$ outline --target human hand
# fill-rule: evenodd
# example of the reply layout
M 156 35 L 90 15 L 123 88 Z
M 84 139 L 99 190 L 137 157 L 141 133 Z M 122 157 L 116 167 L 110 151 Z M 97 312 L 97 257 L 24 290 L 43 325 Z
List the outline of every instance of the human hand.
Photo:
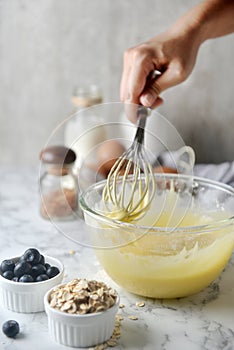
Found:
M 234 32 L 234 23 L 233 19 L 234 9 L 234 0 L 204 0 L 195 6 L 176 21 L 168 31 L 159 35 L 144 43 L 130 49 L 125 52 L 124 57 L 124 64 L 121 85 L 120 97 L 122 101 L 137 104 L 141 104 L 147 107 L 155 108 L 160 105 L 163 101 L 159 96 L 161 92 L 171 87 L 184 81 L 190 74 L 194 66 L 198 50 L 200 46 L 205 40 L 218 37 L 229 34 Z M 155 70 L 159 70 L 162 74 L 156 79 L 151 80 L 151 73 Z
M 161 92 L 171 87 L 184 81 L 190 74 L 194 66 L 199 46 L 199 42 L 195 34 L 191 31 L 178 32 L 175 30 L 171 30 L 159 35 L 144 43 L 127 50 L 124 55 L 124 64 L 121 85 L 121 89 L 120 93 L 121 101 L 130 103 L 141 104 L 147 107 L 155 108 L 164 102 L 159 96 Z M 162 74 L 151 80 L 151 75 L 154 70 L 159 70 Z

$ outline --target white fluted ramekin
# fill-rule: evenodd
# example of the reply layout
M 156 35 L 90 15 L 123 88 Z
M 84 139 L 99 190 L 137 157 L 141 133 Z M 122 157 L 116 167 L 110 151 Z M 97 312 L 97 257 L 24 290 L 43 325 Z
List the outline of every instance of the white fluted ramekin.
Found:
M 102 312 L 81 315 L 77 314 L 70 314 L 55 309 L 49 305 L 49 297 L 54 288 L 47 292 L 44 298 L 45 309 L 48 319 L 48 325 L 50 336 L 55 342 L 72 347 L 92 347 L 101 344 L 110 339 L 113 333 L 115 325 L 115 317 L 117 313 L 119 305 L 119 296 L 117 296 L 116 303 L 110 308 Z
M 21 282 L 15 282 L 2 277 L 0 272 L 0 298 L 2 306 L 12 311 L 22 313 L 31 313 L 44 311 L 44 297 L 47 291 L 58 284 L 60 284 L 62 281 L 64 273 L 64 268 L 62 263 L 57 259 L 49 256 L 45 256 L 45 262 L 51 264 L 49 265 L 55 266 L 60 270 L 59 274 L 52 278 L 45 281 L 25 283 Z M 17 260 L 17 257 L 10 260 Z

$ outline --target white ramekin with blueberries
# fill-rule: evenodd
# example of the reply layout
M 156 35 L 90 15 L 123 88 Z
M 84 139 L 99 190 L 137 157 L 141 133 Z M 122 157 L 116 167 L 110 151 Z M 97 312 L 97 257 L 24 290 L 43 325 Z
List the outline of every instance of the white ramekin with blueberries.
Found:
M 63 264 L 58 259 L 48 256 L 44 256 L 36 248 L 28 248 L 21 256 L 4 259 L 1 263 L 0 268 L 0 277 L 1 301 L 3 306 L 13 311 L 26 313 L 43 311 L 44 309 L 43 297 L 48 290 L 61 282 L 63 278 L 64 271 Z

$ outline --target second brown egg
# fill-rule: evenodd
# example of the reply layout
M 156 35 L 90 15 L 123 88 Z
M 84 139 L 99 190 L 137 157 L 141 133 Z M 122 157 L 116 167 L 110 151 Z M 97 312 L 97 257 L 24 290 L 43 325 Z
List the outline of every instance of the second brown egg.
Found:
M 110 170 L 118 158 L 124 153 L 126 149 L 125 148 L 121 143 L 120 141 L 116 140 L 107 140 L 100 145 L 97 150 L 97 154 L 98 166 L 102 173 L 105 173 L 106 177 L 107 177 Z

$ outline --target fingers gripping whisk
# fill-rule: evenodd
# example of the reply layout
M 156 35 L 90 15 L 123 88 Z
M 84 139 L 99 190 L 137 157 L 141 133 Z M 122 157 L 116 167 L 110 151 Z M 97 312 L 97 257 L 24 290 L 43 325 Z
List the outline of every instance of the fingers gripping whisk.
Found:
M 134 140 L 130 147 L 116 162 L 112 168 L 108 176 L 106 185 L 103 191 L 103 200 L 106 206 L 106 208 L 112 218 L 120 220 L 131 221 L 141 218 L 147 211 L 153 199 L 156 189 L 152 166 L 147 159 L 147 155 L 144 148 L 144 132 L 146 121 L 148 114 L 148 109 L 142 106 L 139 106 L 137 111 L 138 117 L 138 124 Z

